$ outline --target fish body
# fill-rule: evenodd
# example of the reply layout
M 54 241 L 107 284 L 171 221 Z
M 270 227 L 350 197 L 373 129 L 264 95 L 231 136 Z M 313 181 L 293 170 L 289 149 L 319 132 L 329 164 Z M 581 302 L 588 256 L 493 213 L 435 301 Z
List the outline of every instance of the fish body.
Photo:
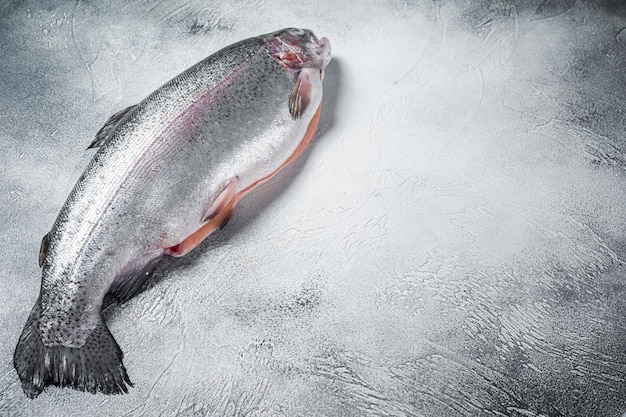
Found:
M 42 282 L 40 295 L 30 315 L 15 351 L 14 364 L 26 395 L 32 398 L 40 394 L 47 385 L 69 386 L 80 390 L 110 394 L 124 392 L 131 383 L 122 361 L 123 354 L 102 320 L 101 311 L 104 298 L 108 293 L 123 301 L 136 294 L 163 255 L 183 256 L 213 231 L 227 222 L 240 198 L 257 185 L 270 178 L 304 149 L 315 130 L 321 105 L 323 72 L 331 57 L 328 39 L 319 39 L 309 30 L 290 28 L 242 41 L 221 50 L 180 74 L 139 103 L 115 114 L 100 131 L 91 146 L 98 149 L 63 206 L 51 230 L 44 238 L 40 255 Z

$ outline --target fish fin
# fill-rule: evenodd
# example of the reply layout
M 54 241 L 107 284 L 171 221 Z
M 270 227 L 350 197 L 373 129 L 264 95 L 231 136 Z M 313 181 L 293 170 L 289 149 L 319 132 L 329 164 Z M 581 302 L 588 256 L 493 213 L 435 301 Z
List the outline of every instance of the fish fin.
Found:
M 27 397 L 33 399 L 43 392 L 46 386 L 53 385 L 61 387 L 69 387 L 82 391 L 87 391 L 91 393 L 118 394 L 128 392 L 127 385 L 133 386 L 123 364 L 123 352 L 100 317 L 97 324 L 91 332 L 83 346 L 77 348 L 67 347 L 62 345 L 46 346 L 41 339 L 39 331 L 39 321 L 41 313 L 41 307 L 39 299 L 33 309 L 25 326 L 15 350 L 13 363 L 21 381 L 23 390 Z
M 163 253 L 175 257 L 182 257 L 198 245 L 209 235 L 218 228 L 223 228 L 231 217 L 241 193 L 237 192 L 238 177 L 234 177 L 227 184 L 214 201 L 207 213 L 201 226 L 193 233 L 176 245 L 165 249 Z
M 126 265 L 116 277 L 111 286 L 107 294 L 114 297 L 118 303 L 124 303 L 142 291 L 145 284 L 149 279 L 161 259 L 161 255 L 150 258 L 147 262 L 143 260 L 133 261 Z M 102 310 L 106 308 L 112 303 L 110 296 L 103 304 Z
M 235 201 L 234 203 L 233 201 L 232 207 L 225 215 L 222 220 L 219 226 L 219 228 L 220 230 L 224 228 L 228 223 L 232 217 L 234 210 L 236 206 L 237 201 Z
M 49 243 L 49 233 L 42 238 L 42 239 L 40 247 L 39 256 L 39 267 L 42 267 L 44 261 L 47 254 Z
M 97 133 L 95 138 L 91 144 L 89 145 L 87 149 L 97 148 L 103 145 L 107 141 L 110 136 L 110 134 L 127 113 L 132 110 L 136 106 L 130 106 L 120 111 L 119 111 L 110 117 L 104 125 Z
M 289 99 L 289 107 L 290 113 L 293 119 L 299 119 L 310 103 L 312 88 L 312 84 L 309 78 L 309 73 L 306 71 L 300 71 Z
M 218 215 L 224 208 L 235 194 L 236 195 L 239 178 L 240 177 L 236 176 L 230 179 L 224 186 L 212 203 L 202 221 L 202 223 L 209 221 Z

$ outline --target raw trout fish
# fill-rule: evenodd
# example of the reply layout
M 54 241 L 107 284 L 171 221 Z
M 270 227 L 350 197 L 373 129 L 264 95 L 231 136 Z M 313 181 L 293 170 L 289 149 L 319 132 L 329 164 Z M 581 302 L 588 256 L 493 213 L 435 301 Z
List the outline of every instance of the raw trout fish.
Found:
M 219 51 L 177 76 L 136 105 L 114 114 L 99 132 L 90 147 L 98 149 L 63 206 L 51 230 L 43 239 L 39 259 L 43 273 L 40 294 L 23 330 L 14 354 L 14 364 L 26 396 L 34 398 L 50 385 L 108 394 L 127 392 L 132 385 L 122 361 L 123 353 L 103 321 L 101 314 L 105 294 L 124 302 L 140 291 L 157 262 L 165 255 L 178 257 L 187 254 L 215 229 L 225 226 L 241 196 L 270 178 L 302 152 L 309 142 L 316 128 L 320 113 L 323 71 L 330 60 L 330 44 L 326 38 L 319 39 L 309 30 L 290 28 L 238 42 Z

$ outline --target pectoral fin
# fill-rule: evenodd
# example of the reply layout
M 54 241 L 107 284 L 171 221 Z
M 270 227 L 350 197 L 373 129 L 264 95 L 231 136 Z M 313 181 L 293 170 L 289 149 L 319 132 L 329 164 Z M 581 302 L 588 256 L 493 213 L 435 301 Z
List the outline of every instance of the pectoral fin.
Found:
M 177 245 L 165 249 L 163 253 L 175 257 L 182 257 L 198 245 L 209 235 L 218 228 L 223 228 L 231 217 L 240 195 L 237 189 L 238 178 L 236 177 L 229 181 L 218 195 L 209 209 L 200 227 L 193 233 Z
M 289 107 L 291 115 L 294 120 L 299 119 L 307 108 L 310 102 L 312 89 L 312 85 L 308 71 L 302 70 L 299 74 L 289 99 Z
M 101 129 L 98 131 L 94 140 L 88 147 L 87 149 L 96 148 L 102 146 L 107 140 L 110 136 L 110 134 L 129 111 L 130 111 L 136 106 L 130 106 L 111 116 Z

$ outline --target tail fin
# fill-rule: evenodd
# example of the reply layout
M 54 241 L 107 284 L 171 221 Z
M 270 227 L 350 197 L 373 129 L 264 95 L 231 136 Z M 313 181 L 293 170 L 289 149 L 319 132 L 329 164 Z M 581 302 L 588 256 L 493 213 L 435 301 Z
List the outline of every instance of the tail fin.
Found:
M 31 399 L 36 397 L 49 385 L 72 388 L 93 393 L 100 392 L 108 394 L 128 393 L 127 385 L 133 386 L 122 362 L 123 354 L 115 340 L 102 320 L 92 332 L 82 347 L 76 348 L 66 347 L 61 345 L 53 346 L 44 346 L 40 336 L 38 326 L 41 310 L 39 299 L 32 311 L 21 335 L 14 354 L 14 366 L 20 378 L 24 392 Z

